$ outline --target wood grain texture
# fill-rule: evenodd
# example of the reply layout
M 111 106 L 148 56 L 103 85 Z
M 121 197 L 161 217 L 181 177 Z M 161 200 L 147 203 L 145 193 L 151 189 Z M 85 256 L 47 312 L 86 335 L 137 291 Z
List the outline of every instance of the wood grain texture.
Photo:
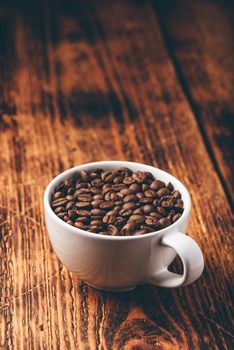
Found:
M 27 2 L 1 4 L 0 35 L 2 39 L 0 53 L 1 115 L 0 119 L 1 139 L 0 166 L 0 223 L 1 227 L 0 256 L 0 349 L 126 349 L 231 349 L 233 345 L 233 312 L 232 303 L 233 287 L 231 283 L 232 251 L 231 213 L 222 184 L 207 151 L 194 114 L 181 86 L 167 50 L 151 4 L 140 1 L 96 2 Z M 206 266 L 202 277 L 194 284 L 182 289 L 169 290 L 148 286 L 142 286 L 129 293 L 114 294 L 97 291 L 87 286 L 60 264 L 52 250 L 45 227 L 42 199 L 45 186 L 58 173 L 72 166 L 90 161 L 107 159 L 124 159 L 152 164 L 170 172 L 183 181 L 191 193 L 193 204 L 189 234 L 200 244 L 205 256 Z
M 223 185 L 230 204 L 234 209 L 234 183 L 233 179 L 234 167 L 233 157 L 234 149 L 234 95 L 233 91 L 234 81 L 234 62 L 233 27 L 234 7 L 232 1 L 180 1 L 175 0 L 171 1 L 156 2 L 156 10 L 168 49 L 173 60 L 181 83 L 195 114 L 208 151 Z

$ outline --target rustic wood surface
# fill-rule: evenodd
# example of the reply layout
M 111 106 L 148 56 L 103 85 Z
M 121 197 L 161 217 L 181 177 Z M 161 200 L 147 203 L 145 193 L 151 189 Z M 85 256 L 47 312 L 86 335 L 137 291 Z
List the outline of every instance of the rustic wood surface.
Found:
M 42 2 L 2 1 L 0 5 L 0 143 L 0 343 L 0 349 L 97 349 L 101 350 L 124 349 L 234 349 L 232 294 L 233 244 L 231 201 L 233 168 L 230 129 L 233 112 L 232 68 L 231 8 L 222 1 L 186 2 L 152 2 L 124 1 L 46 1 Z M 205 271 L 196 283 L 181 289 L 164 289 L 148 285 L 139 287 L 130 293 L 111 294 L 92 289 L 61 265 L 52 250 L 45 227 L 42 198 L 47 183 L 61 171 L 84 162 L 109 159 L 137 161 L 157 166 L 175 175 L 189 188 L 193 203 L 189 233 L 200 245 L 205 257 Z

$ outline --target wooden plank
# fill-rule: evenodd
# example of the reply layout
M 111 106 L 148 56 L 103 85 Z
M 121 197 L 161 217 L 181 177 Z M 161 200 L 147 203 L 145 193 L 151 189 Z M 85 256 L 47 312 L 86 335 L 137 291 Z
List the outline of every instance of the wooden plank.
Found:
M 218 1 L 212 2 L 200 1 L 169 1 L 157 2 L 156 11 L 161 24 L 170 54 L 173 59 L 179 76 L 194 111 L 209 153 L 212 158 L 215 167 L 223 184 L 228 199 L 233 208 L 234 188 L 233 174 L 234 170 L 233 154 L 234 150 L 233 146 L 234 132 L 233 126 L 234 106 L 234 100 L 233 87 L 234 83 L 233 36 L 233 26 L 234 8 L 230 1 Z
M 230 349 L 233 338 L 232 330 L 233 312 L 231 305 L 232 288 L 230 278 L 232 263 L 231 247 L 232 239 L 230 224 L 231 213 L 221 184 L 207 153 L 194 116 L 182 90 L 162 39 L 159 28 L 150 5 L 132 2 L 117 2 L 113 4 L 103 1 L 97 5 L 77 2 L 32 4 L 24 8 L 2 8 L 0 22 L 4 28 L 5 45 L 0 54 L 1 78 L 1 125 L 0 182 L 2 187 L 0 202 L 1 210 L 0 277 L 0 346 L 5 349 L 114 349 L 182 349 Z M 189 235 L 198 241 L 205 255 L 206 267 L 203 276 L 195 284 L 183 289 L 171 290 L 160 289 L 152 286 L 143 286 L 130 293 L 113 294 L 100 292 L 88 287 L 59 263 L 52 250 L 46 232 L 43 211 L 42 199 L 44 188 L 51 178 L 61 171 L 77 164 L 89 161 L 104 159 L 125 159 L 153 164 L 170 172 L 182 180 L 192 193 L 193 207 Z

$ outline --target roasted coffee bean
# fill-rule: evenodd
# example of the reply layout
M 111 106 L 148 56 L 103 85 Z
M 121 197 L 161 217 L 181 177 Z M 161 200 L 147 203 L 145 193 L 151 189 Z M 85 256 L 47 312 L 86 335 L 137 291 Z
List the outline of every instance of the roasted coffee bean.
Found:
M 99 200 L 104 198 L 103 194 L 95 194 L 97 195 L 93 195 L 93 199 L 95 200 Z
M 116 201 L 120 198 L 118 196 L 115 192 L 109 191 L 111 192 L 107 192 L 105 195 L 104 199 L 107 201 Z
M 137 208 L 136 203 L 134 202 L 126 202 L 128 203 L 124 203 L 122 209 L 127 210 L 132 209 L 132 210 Z
M 55 200 L 59 198 L 65 197 L 65 194 L 63 192 L 59 191 L 57 192 L 55 192 L 53 196 L 53 200 Z
M 142 208 L 138 208 L 134 210 L 133 213 L 134 214 L 142 214 L 143 213 L 143 209 Z
M 67 199 L 65 198 L 59 198 L 57 199 L 52 201 L 51 203 L 51 207 L 53 208 L 57 208 L 57 207 L 65 205 L 67 203 Z
M 114 224 L 116 220 L 116 216 L 112 215 L 107 215 L 103 217 L 103 223 L 110 224 Z
M 138 172 L 133 173 L 132 178 L 136 180 L 136 182 L 141 184 L 144 183 L 145 179 L 146 179 L 147 175 L 146 173 L 141 171 L 136 171 Z
M 61 206 L 57 207 L 56 208 L 54 211 L 56 215 L 57 214 L 65 211 L 65 208 Z
M 172 197 L 176 199 L 180 199 L 181 197 L 181 196 L 180 192 L 176 190 L 177 191 L 172 192 Z
M 123 201 L 124 203 L 133 202 L 137 202 L 138 200 L 137 196 L 133 194 L 131 194 L 127 195 L 126 197 L 124 197 Z
M 134 183 L 135 181 L 135 179 L 133 177 L 129 176 L 130 177 L 125 177 L 123 181 L 123 183 L 128 185 Z
M 91 210 L 91 212 L 88 210 L 76 210 L 78 216 L 90 216 L 92 212 Z
M 136 214 L 134 214 L 130 216 L 128 220 L 129 222 L 134 221 L 141 222 L 139 223 L 144 223 L 145 219 L 146 218 L 142 215 Z
M 162 218 L 162 214 L 161 216 L 160 214 L 155 212 L 151 212 L 149 215 L 158 219 L 158 220 Z
M 81 170 L 80 173 L 80 175 L 83 181 L 86 182 L 89 180 L 89 176 L 88 172 L 84 171 L 86 170 Z
M 115 235 L 140 235 L 159 230 L 170 225 L 178 220 L 182 215 L 184 208 L 184 204 L 180 192 L 176 190 L 170 182 L 167 185 L 163 182 L 154 178 L 152 174 L 148 172 L 138 171 L 134 172 L 127 168 L 121 168 L 117 170 L 105 171 L 99 167 L 88 171 L 84 170 L 67 179 L 59 184 L 52 195 L 51 200 L 51 206 L 55 214 L 61 219 L 69 224 L 81 229 L 98 234 Z
M 96 218 L 95 220 L 91 220 L 90 223 L 91 226 L 103 226 L 103 225 L 102 221 L 97 220 Z
M 160 203 L 162 207 L 167 208 L 172 208 L 174 204 L 171 196 L 164 196 L 166 197 L 162 197 L 161 202 L 162 203 Z
M 81 222 L 77 221 L 74 223 L 74 226 L 83 230 L 87 230 L 88 226 Z
M 125 189 L 121 189 L 119 193 L 120 196 L 123 197 L 127 195 L 131 194 L 134 192 L 129 188 L 123 188 Z
M 85 202 L 91 202 L 93 201 L 93 197 L 91 195 L 87 194 L 82 194 L 77 197 L 78 201 Z
M 117 217 L 115 222 L 115 226 L 120 227 L 124 226 L 126 223 L 127 221 L 128 220 L 122 217 Z
M 157 193 L 155 191 L 151 190 L 148 190 L 144 192 L 144 196 L 147 197 L 151 198 L 152 197 L 153 198 L 157 196 Z
M 94 209 L 95 208 L 99 208 L 102 203 L 104 203 L 104 200 L 99 199 L 99 200 L 92 201 L 91 203 Z
M 153 202 L 155 200 L 151 197 L 152 198 L 148 197 L 143 197 L 139 199 L 140 204 L 141 203 L 148 204 Z
M 160 189 L 157 191 L 157 194 L 159 197 L 166 196 L 169 194 L 170 194 L 170 192 L 168 188 L 164 187 Z
M 156 207 L 155 211 L 161 215 L 164 216 L 166 216 L 166 211 L 163 207 L 159 206 L 157 207 Z
M 162 188 L 165 187 L 165 183 L 159 180 L 155 180 L 151 183 L 150 187 L 151 189 L 157 191 Z
M 76 222 L 81 222 L 85 224 L 89 224 L 90 220 L 88 217 L 78 217 L 76 220 Z
M 100 178 L 99 178 L 92 180 L 91 185 L 98 188 L 102 187 L 104 183 L 103 182 Z
M 154 209 L 153 205 L 149 204 L 147 204 L 142 207 L 144 208 L 142 208 L 144 213 L 146 214 L 150 214 L 153 210 Z
M 167 187 L 171 193 L 174 189 L 174 187 L 170 181 L 167 186 Z
M 159 220 L 159 222 L 161 226 L 161 228 L 163 228 L 168 227 L 171 223 L 169 219 L 167 218 L 163 218 Z
M 101 194 L 102 192 L 101 188 L 95 187 L 90 187 L 90 191 L 91 193 L 96 195 L 97 194 Z
M 173 223 L 177 221 L 181 216 L 181 214 L 175 214 L 172 219 L 172 221 Z
M 99 235 L 110 235 L 110 233 L 106 231 L 103 231 L 99 232 Z
M 134 183 L 130 185 L 129 188 L 133 193 L 136 193 L 140 191 L 141 190 L 141 186 L 139 184 L 135 183 Z
M 160 225 L 160 221 L 158 220 L 154 217 L 147 217 L 145 221 L 145 225 L 146 224 L 151 227 L 154 228 L 158 228 Z
M 79 209 L 85 209 L 93 207 L 92 206 L 90 202 L 76 202 L 75 206 Z
M 100 209 L 92 209 L 91 211 L 91 215 L 101 216 L 105 216 L 106 214 L 106 212 L 104 210 Z
M 112 224 L 109 224 L 107 228 L 108 233 L 113 236 L 114 236 L 118 234 L 118 230 L 117 227 Z
M 89 186 L 89 184 L 83 182 L 81 183 L 80 183 L 76 185 L 76 189 L 78 190 L 82 188 L 88 188 Z
M 75 201 L 71 201 L 67 203 L 66 206 L 66 210 L 72 209 L 74 207 L 75 203 Z
M 128 216 L 132 215 L 132 210 L 130 209 L 123 209 L 119 212 L 119 216 L 120 215 L 125 218 L 126 217 L 130 217 Z
M 69 219 L 73 219 L 72 220 L 76 219 L 78 215 L 76 211 L 77 210 L 68 210 L 68 215 Z
M 108 209 L 112 209 L 115 205 L 115 203 L 111 201 L 107 202 L 105 202 L 101 204 L 100 203 L 100 208 L 103 209 L 107 210 Z
M 137 223 L 132 221 L 133 222 L 129 222 L 125 225 L 123 227 L 121 230 L 121 234 L 129 234 L 133 232 L 136 228 L 137 227 Z

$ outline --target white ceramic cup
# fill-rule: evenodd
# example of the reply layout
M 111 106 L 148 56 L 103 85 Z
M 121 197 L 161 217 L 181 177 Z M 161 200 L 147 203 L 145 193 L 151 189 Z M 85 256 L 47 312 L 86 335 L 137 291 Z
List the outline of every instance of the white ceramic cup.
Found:
M 191 207 L 191 201 L 189 193 L 183 184 L 173 176 L 166 172 L 154 167 L 142 164 L 122 161 L 105 161 L 86 164 L 72 168 L 62 173 L 53 179 L 46 188 L 44 196 L 44 204 L 47 229 L 53 248 L 61 262 L 88 284 L 99 289 L 113 291 L 120 291 L 129 290 L 140 284 L 148 283 L 163 287 L 176 287 L 188 285 L 196 280 L 202 273 L 204 266 L 203 255 L 198 245 L 193 239 L 186 235 Z M 81 170 L 88 170 L 98 167 L 107 170 L 115 170 L 121 167 L 128 167 L 134 171 L 138 170 L 151 172 L 156 178 L 167 183 L 171 182 L 177 190 L 181 192 L 184 203 L 184 212 L 177 222 L 166 228 L 140 236 L 107 236 L 90 233 L 72 226 L 66 223 L 56 216 L 50 206 L 51 195 L 58 184 Z M 176 274 L 168 271 L 168 267 L 178 253 L 183 265 L 183 275 Z

